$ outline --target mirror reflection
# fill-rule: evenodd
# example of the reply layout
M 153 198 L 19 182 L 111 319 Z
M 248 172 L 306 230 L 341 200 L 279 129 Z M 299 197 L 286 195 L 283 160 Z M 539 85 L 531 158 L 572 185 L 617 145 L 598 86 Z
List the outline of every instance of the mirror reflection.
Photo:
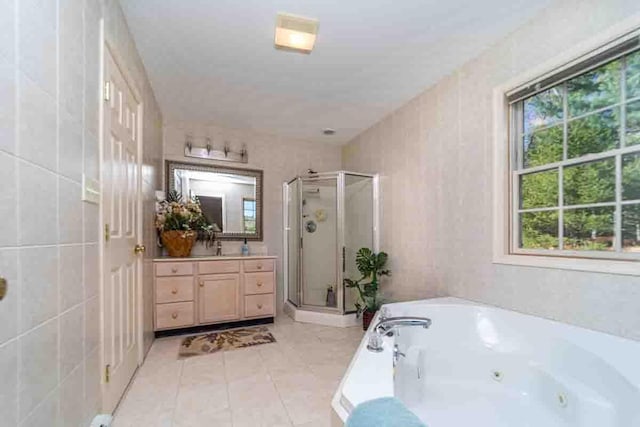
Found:
M 185 164 L 169 163 L 168 168 L 168 190 L 174 189 L 185 197 L 199 200 L 203 214 L 211 224 L 215 224 L 220 230 L 219 237 L 250 238 L 260 238 L 260 204 L 261 171 L 245 170 Z

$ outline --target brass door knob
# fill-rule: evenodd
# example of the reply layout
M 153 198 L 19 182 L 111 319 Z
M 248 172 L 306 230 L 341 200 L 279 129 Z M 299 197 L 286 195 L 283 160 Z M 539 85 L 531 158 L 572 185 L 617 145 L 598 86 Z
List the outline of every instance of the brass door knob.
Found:
M 134 248 L 134 253 L 136 254 L 140 254 L 145 252 L 146 251 L 146 247 L 143 245 L 137 244 Z
M 0 301 L 3 300 L 7 293 L 8 289 L 8 283 L 6 279 L 2 277 L 0 277 Z
M 173 313 L 171 316 L 173 320 L 177 319 L 178 315 L 177 313 Z

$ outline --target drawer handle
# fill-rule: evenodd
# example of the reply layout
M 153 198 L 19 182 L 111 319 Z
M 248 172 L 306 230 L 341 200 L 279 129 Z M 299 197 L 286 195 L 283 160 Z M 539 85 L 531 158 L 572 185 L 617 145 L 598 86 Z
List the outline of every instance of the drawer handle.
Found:
M 262 282 L 258 282 L 255 284 L 259 287 L 260 287 L 264 284 Z
M 257 308 L 260 309 L 264 308 L 263 307 L 263 305 L 261 304 L 257 304 Z
M 178 313 L 174 312 L 175 313 L 172 313 L 171 317 L 173 318 L 171 319 L 175 319 L 174 320 L 178 318 Z
M 204 287 L 204 281 L 199 281 L 199 285 L 200 287 Z
M 172 267 L 171 270 L 171 272 L 175 274 L 176 273 L 178 272 L 178 268 L 176 267 Z
M 174 288 L 175 289 L 172 289 L 171 293 L 174 295 L 178 293 L 178 290 Z
M 258 264 L 257 267 L 258 270 L 261 270 L 263 268 L 262 265 L 263 264 Z

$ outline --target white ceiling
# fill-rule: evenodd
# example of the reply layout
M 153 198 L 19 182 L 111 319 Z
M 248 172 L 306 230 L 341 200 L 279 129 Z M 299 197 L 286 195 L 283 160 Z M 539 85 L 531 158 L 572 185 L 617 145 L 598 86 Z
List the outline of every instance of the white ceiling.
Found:
M 483 49 L 526 21 L 553 0 L 175 0 L 120 0 L 167 124 L 179 121 L 204 123 L 258 131 L 316 141 L 346 142 L 479 53 Z M 275 16 L 279 11 L 319 19 L 320 25 L 315 50 L 309 55 L 276 50 L 273 46 Z M 337 129 L 336 136 L 322 136 L 321 130 L 326 127 Z

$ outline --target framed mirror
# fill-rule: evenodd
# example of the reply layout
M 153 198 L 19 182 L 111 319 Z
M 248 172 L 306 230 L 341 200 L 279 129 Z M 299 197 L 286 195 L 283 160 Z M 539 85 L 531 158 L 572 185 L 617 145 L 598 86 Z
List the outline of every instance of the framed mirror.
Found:
M 216 224 L 221 231 L 215 235 L 217 240 L 246 240 L 263 241 L 262 222 L 263 190 L 263 171 L 259 170 L 235 168 L 223 166 L 189 163 L 174 161 L 166 161 L 166 191 L 177 190 L 185 199 L 197 197 L 200 202 L 203 213 L 210 223 Z

